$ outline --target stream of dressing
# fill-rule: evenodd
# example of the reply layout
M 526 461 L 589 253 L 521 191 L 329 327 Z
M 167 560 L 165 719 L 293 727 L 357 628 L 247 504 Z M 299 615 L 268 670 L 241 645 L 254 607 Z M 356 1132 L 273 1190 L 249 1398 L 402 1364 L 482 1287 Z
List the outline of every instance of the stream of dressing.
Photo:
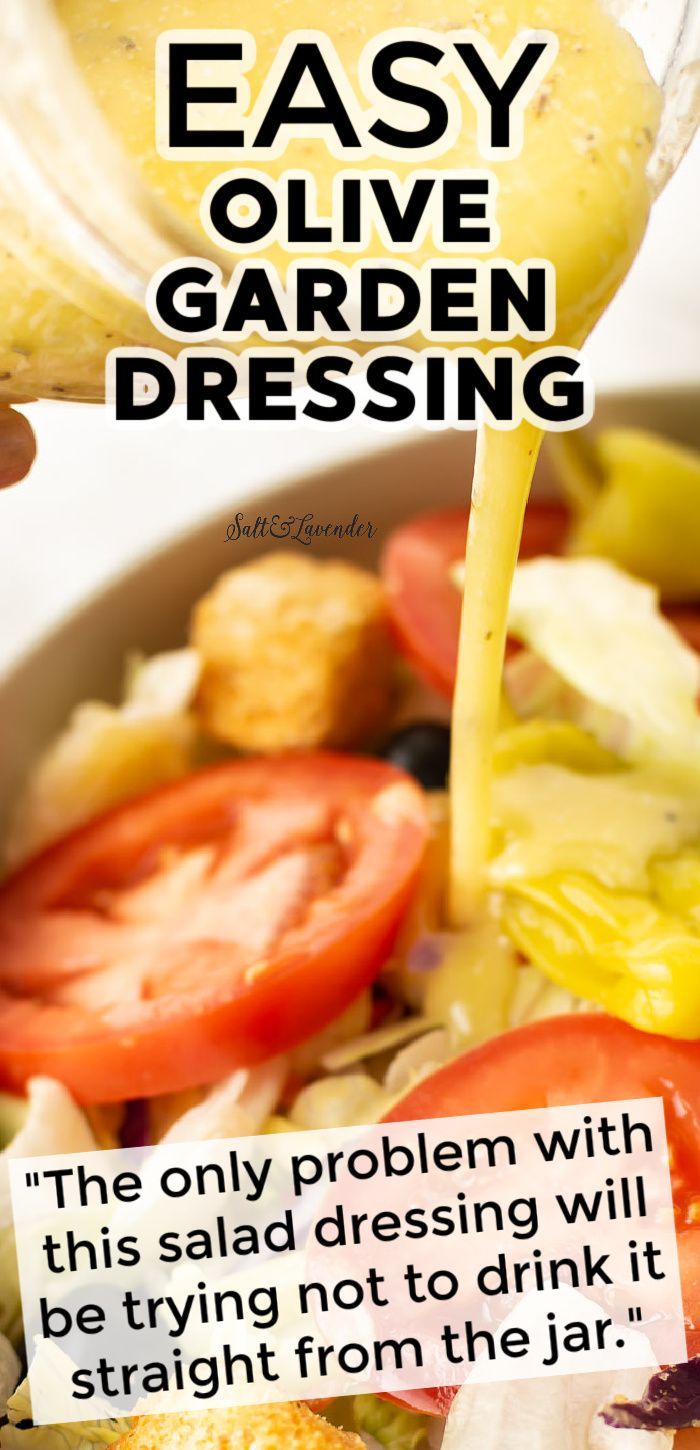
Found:
M 486 890 L 490 835 L 492 761 L 499 715 L 509 598 L 518 555 L 523 519 L 542 437 L 538 429 L 526 422 L 508 433 L 483 426 L 478 435 L 465 563 L 464 589 L 452 723 L 452 751 L 450 775 L 450 829 L 449 924 L 458 928 L 468 925 L 478 913 Z M 597 162 L 611 182 L 602 213 L 582 204 L 577 209 L 578 247 L 603 261 L 601 225 L 607 228 L 618 207 L 625 209 L 613 183 L 614 160 L 620 161 L 620 89 L 632 121 L 639 119 L 650 142 L 654 133 L 650 107 L 650 80 L 642 57 L 622 30 L 610 21 L 600 57 L 599 83 L 576 94 L 575 82 L 567 91 L 567 75 L 560 91 L 563 102 L 561 125 L 579 124 L 587 116 L 587 135 L 595 138 Z M 618 258 L 625 273 L 637 249 L 631 238 L 643 234 L 651 198 L 643 183 L 646 165 L 645 147 L 628 152 L 627 164 L 640 183 L 635 189 L 636 209 L 626 236 L 621 231 Z M 581 294 L 578 316 L 558 314 L 557 336 L 562 342 L 580 346 L 608 301 L 602 293 Z M 595 0 L 587 7 L 593 30 L 582 28 L 572 50 L 561 47 L 559 60 L 591 46 L 602 37 L 596 29 L 604 9 Z M 547 219 L 551 224 L 551 245 L 544 245 L 542 253 L 556 263 L 558 278 L 570 259 L 561 248 L 560 217 L 555 206 Z M 550 6 L 537 5 L 538 23 L 556 29 Z M 605 76 L 610 82 L 615 74 L 618 83 L 606 89 Z M 579 24 L 586 16 L 581 7 L 576 14 Z
M 452 926 L 466 926 L 478 911 L 484 889 L 490 839 L 490 805 L 493 750 L 498 723 L 509 595 L 518 555 L 523 519 L 542 435 L 532 424 L 524 423 L 509 433 L 482 426 L 478 434 L 465 565 L 464 598 L 469 604 L 462 607 L 456 681 L 452 713 L 452 753 L 450 775 L 450 843 L 449 914 Z

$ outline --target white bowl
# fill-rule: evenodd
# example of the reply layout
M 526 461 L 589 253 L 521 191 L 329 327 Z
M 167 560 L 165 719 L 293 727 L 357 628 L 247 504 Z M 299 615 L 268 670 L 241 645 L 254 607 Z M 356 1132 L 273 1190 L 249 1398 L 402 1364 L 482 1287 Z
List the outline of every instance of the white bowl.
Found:
M 151 651 L 183 644 L 191 606 L 218 574 L 269 547 L 269 541 L 226 542 L 226 525 L 236 509 L 235 502 L 225 513 L 150 554 L 88 599 L 44 637 L 0 681 L 0 721 L 3 725 L 0 758 L 0 831 L 24 775 L 44 745 L 62 725 L 73 705 L 87 698 L 116 699 L 128 651 Z M 470 433 L 428 433 L 379 452 L 373 446 L 350 462 L 299 477 L 280 476 L 280 486 L 245 500 L 245 515 L 313 512 L 317 519 L 370 518 L 378 530 L 374 539 L 342 544 L 345 557 L 359 563 L 374 564 L 391 527 L 418 512 L 467 500 L 474 437 Z M 598 401 L 596 427 L 615 422 L 651 428 L 700 447 L 700 394 L 693 388 L 612 394 Z M 535 481 L 539 494 L 553 491 L 545 450 Z M 338 553 L 339 545 L 333 539 L 315 541 L 310 547 L 317 554 Z M 299 550 L 300 544 L 274 545 Z

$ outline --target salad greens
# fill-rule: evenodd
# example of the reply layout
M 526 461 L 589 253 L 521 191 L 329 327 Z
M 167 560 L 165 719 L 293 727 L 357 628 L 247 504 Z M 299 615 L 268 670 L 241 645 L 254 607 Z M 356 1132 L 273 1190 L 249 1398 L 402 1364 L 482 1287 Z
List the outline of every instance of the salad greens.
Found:
M 624 721 L 626 729 L 620 740 L 625 758 L 667 770 L 697 787 L 699 781 L 700 725 L 696 704 L 700 688 L 700 659 L 659 612 L 657 590 L 634 579 L 610 563 L 597 559 L 564 560 L 542 557 L 517 566 L 509 609 L 509 629 L 581 697 L 609 717 Z
M 353 1402 L 355 1426 L 359 1433 L 369 1435 L 385 1450 L 423 1450 L 426 1445 L 428 1422 L 427 1418 L 373 1395 L 356 1396 Z
M 5 1095 L 0 1099 L 0 1120 L 4 1150 L 0 1154 L 0 1332 L 17 1344 L 21 1333 L 20 1295 L 12 1223 L 8 1162 L 10 1158 L 54 1153 L 92 1151 L 98 1147 L 86 1118 L 63 1085 L 50 1079 L 36 1078 L 29 1083 L 27 1100 Z
M 578 555 L 599 555 L 612 559 L 631 573 L 655 583 L 667 599 L 690 599 L 700 592 L 700 515 L 696 506 L 700 488 L 700 460 L 697 453 L 648 432 L 627 428 L 604 429 L 596 436 L 573 434 L 555 435 L 554 445 L 563 485 L 579 515 L 569 541 L 569 550 Z
M 598 1415 L 599 1409 L 616 1395 L 634 1395 L 640 1393 L 646 1377 L 645 1371 L 629 1369 L 576 1374 L 498 1383 L 466 1383 L 458 1392 L 448 1416 L 442 1450 L 671 1450 L 666 1432 L 658 1431 L 630 1440 L 617 1429 L 610 1428 Z
M 80 1422 L 47 1426 L 33 1426 L 31 1419 L 31 1405 L 27 1380 L 24 1380 L 9 1400 L 7 1406 L 8 1422 L 0 1431 L 0 1450 L 99 1450 L 110 1445 L 129 1429 L 129 1422 L 124 1419 Z

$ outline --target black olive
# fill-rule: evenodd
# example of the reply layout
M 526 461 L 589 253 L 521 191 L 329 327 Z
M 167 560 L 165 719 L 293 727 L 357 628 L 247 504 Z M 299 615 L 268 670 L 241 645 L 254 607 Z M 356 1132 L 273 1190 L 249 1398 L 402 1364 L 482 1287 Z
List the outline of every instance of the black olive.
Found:
M 441 790 L 446 787 L 449 768 L 450 746 L 450 731 L 448 726 L 437 722 L 414 722 L 398 731 L 386 742 L 382 752 L 384 758 L 407 771 L 427 790 Z

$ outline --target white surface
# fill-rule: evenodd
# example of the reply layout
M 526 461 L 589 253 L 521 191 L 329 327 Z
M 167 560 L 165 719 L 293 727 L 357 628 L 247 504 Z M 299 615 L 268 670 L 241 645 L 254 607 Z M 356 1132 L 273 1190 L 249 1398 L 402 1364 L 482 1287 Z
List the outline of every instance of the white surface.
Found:
M 588 351 L 598 389 L 657 383 L 700 382 L 700 285 L 698 279 L 698 258 L 700 254 L 700 135 L 653 209 L 647 234 L 628 278 L 590 340 Z
M 299 428 L 296 433 L 187 431 L 172 417 L 161 428 L 135 435 L 114 429 L 101 409 L 64 404 L 38 404 L 31 413 L 39 438 L 40 456 L 30 479 L 0 497 L 0 670 L 54 620 L 131 559 L 196 520 L 230 503 L 235 507 L 258 485 L 319 466 L 335 457 L 382 445 L 379 436 L 361 428 L 324 435 Z M 700 251 L 700 139 L 656 206 L 643 247 L 628 280 L 588 346 L 598 390 L 646 384 L 700 381 L 700 293 L 696 264 Z

